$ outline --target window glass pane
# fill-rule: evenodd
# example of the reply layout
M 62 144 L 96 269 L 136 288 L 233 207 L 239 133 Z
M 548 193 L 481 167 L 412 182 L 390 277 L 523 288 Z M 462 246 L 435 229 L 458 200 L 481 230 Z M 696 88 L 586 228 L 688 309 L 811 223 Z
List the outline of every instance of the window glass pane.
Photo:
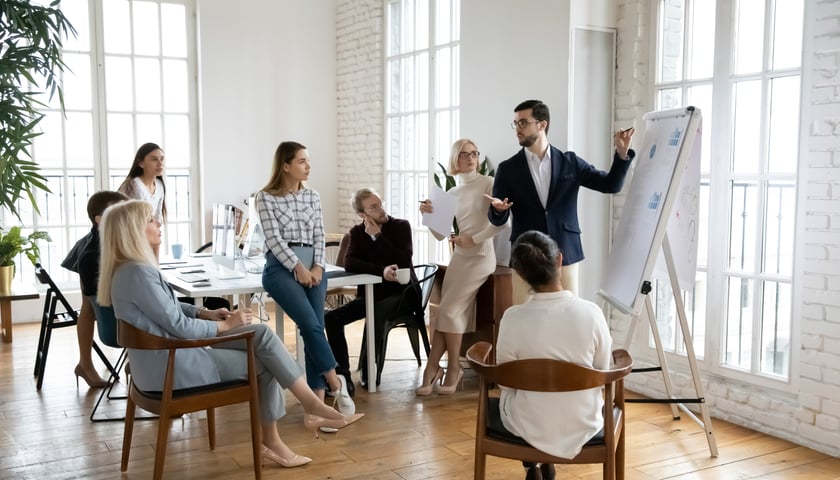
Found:
M 393 60 L 389 60 L 387 65 L 388 71 L 387 77 L 389 90 L 388 113 L 398 113 L 402 104 L 401 97 L 402 97 L 401 80 L 401 71 L 400 67 L 401 63 L 399 59 L 395 59 Z
M 93 121 L 92 114 L 88 112 L 67 112 L 65 121 L 66 135 L 65 137 L 67 146 L 66 151 L 67 164 L 71 167 L 82 167 L 93 168 L 94 164 L 94 152 L 93 150 L 95 143 L 93 131 Z
M 763 64 L 765 0 L 738 0 L 736 10 L 737 17 L 734 36 L 736 43 L 734 50 L 735 66 L 735 73 L 739 74 L 757 72 L 761 70 Z
M 163 79 L 164 85 L 163 89 L 164 109 L 166 112 L 179 113 L 185 113 L 189 111 L 188 101 L 189 97 L 187 88 L 188 84 L 187 67 L 187 62 L 180 60 L 163 60 Z
M 451 10 L 452 6 L 450 0 L 437 0 L 436 13 L 437 17 L 436 22 L 436 45 L 442 45 L 450 42 L 452 38 L 451 31 Z
M 770 173 L 780 173 L 795 174 L 797 169 L 799 120 L 800 76 L 796 75 L 772 79 L 770 85 L 771 94 L 770 107 L 770 124 L 768 158 L 768 169 Z
M 451 50 L 447 47 L 437 49 L 437 57 L 435 62 L 436 72 L 436 83 L 435 87 L 437 96 L 435 104 L 436 108 L 443 108 L 451 105 L 451 86 L 450 82 L 451 76 Z
M 392 56 L 401 53 L 402 40 L 402 18 L 401 20 L 402 2 L 399 0 L 389 2 L 387 12 L 389 20 L 389 38 L 387 55 Z
M 61 0 L 60 9 L 76 30 L 76 36 L 71 35 L 63 40 L 64 51 L 70 51 L 89 52 L 91 47 L 90 42 L 90 34 L 89 9 L 88 0 Z
M 108 0 L 101 3 L 103 4 L 104 49 L 106 53 L 121 54 L 131 54 L 131 29 L 129 7 L 129 2 L 126 0 Z
M 747 369 L 751 367 L 752 338 L 753 294 L 754 282 L 748 279 L 736 277 L 730 277 L 728 284 L 728 310 L 725 340 L 726 351 L 724 361 L 725 365 Z
M 753 182 L 732 182 L 731 189 L 731 199 L 730 224 L 729 267 L 734 270 L 751 272 L 755 270 L 754 262 L 755 260 L 756 230 L 758 222 L 757 187 Z
M 451 123 L 451 113 L 449 110 L 445 110 L 436 114 L 436 123 L 437 127 L 436 136 L 436 155 L 437 161 L 444 165 L 447 169 L 449 168 L 448 157 L 452 141 L 451 140 L 452 137 L 451 132 L 452 128 Z
M 165 115 L 165 137 L 166 150 L 165 159 L 167 168 L 174 167 L 182 167 L 189 168 L 190 162 L 190 151 L 189 118 L 187 115 Z
M 416 103 L 413 107 L 418 110 L 427 110 L 430 108 L 429 89 L 429 72 L 430 64 L 428 52 L 423 52 L 416 56 L 416 90 L 411 92 L 411 96 L 416 95 Z M 409 95 L 408 91 L 406 94 Z
M 159 42 L 160 40 L 158 10 L 157 3 L 138 1 L 132 3 L 133 32 L 134 36 L 134 53 L 138 55 L 160 55 L 160 50 Z
M 674 88 L 672 89 L 662 89 L 658 91 L 658 109 L 663 110 L 682 106 L 682 88 Z
M 185 6 L 168 3 L 161 3 L 161 26 L 163 54 L 164 56 L 186 58 L 187 56 L 187 38 L 185 14 Z
M 417 58 L 413 57 L 404 57 L 401 63 L 401 80 L 404 82 L 399 87 L 402 94 L 402 103 L 399 107 L 398 111 L 404 112 L 409 111 L 415 110 L 414 95 L 417 91 L 412 87 L 416 84 L 416 80 L 414 73 L 414 64 Z
M 790 338 L 789 333 L 791 329 L 790 315 L 791 309 L 791 287 L 789 283 L 771 282 L 763 282 L 763 310 L 761 332 L 761 372 L 787 378 L 790 359 Z
M 714 41 L 710 41 L 715 36 L 715 24 L 716 2 L 705 0 L 695 0 L 690 3 L 691 7 L 692 20 L 690 29 L 691 33 L 691 45 L 688 57 L 688 79 L 694 79 L 711 78 L 713 73 L 714 59 Z
M 138 140 L 137 147 L 144 143 L 151 142 L 156 143 L 166 150 L 166 147 L 163 142 L 161 119 L 160 115 L 152 114 L 136 114 L 137 138 Z
M 133 109 L 133 80 L 131 59 L 122 57 L 106 56 L 105 62 L 106 86 L 106 106 L 109 111 L 129 111 Z
M 87 202 L 90 196 L 95 192 L 94 185 L 93 170 L 74 170 L 73 173 L 66 176 L 67 184 L 67 189 L 64 196 L 68 199 L 69 208 L 68 213 L 68 220 L 71 225 L 82 225 L 90 227 L 90 223 L 87 214 Z M 71 235 L 69 238 L 75 241 L 86 233 L 89 228 L 83 231 L 82 235 L 77 236 Z
M 416 23 L 411 20 L 407 15 L 415 16 L 417 15 L 416 8 L 416 4 L 414 0 L 405 0 L 404 13 L 405 15 L 402 19 L 402 41 L 403 51 L 406 52 L 411 51 L 415 49 L 415 30 L 417 27 Z
M 773 51 L 772 62 L 772 68 L 777 69 L 799 67 L 801 63 L 803 29 L 803 0 L 782 0 L 775 2 Z
M 712 84 L 705 85 L 695 85 L 687 88 L 687 104 L 700 108 L 702 133 L 701 138 L 701 172 L 708 174 L 711 170 L 711 143 L 712 95 Z
M 417 169 L 423 171 L 427 171 L 429 167 L 428 164 L 428 159 L 430 159 L 430 142 L 429 119 L 429 114 L 424 112 L 419 114 L 417 117 L 416 141 L 418 145 L 416 147 L 418 163 Z
M 107 123 L 108 153 L 109 165 L 111 169 L 116 169 L 121 177 L 126 175 L 132 163 L 136 147 L 143 143 L 135 143 L 133 116 L 129 114 L 119 114 L 109 113 Z
M 64 84 L 64 96 L 65 108 L 69 110 L 78 109 L 88 110 L 92 109 L 92 98 L 91 73 L 90 58 L 88 54 L 76 54 L 64 53 L 63 58 L 69 69 L 63 73 Z
M 135 58 L 136 100 L 136 108 L 138 111 L 151 112 L 157 112 L 161 110 L 161 88 L 160 65 L 159 59 Z
M 455 44 L 452 48 L 451 77 L 452 90 L 451 94 L 452 98 L 451 106 L 459 106 L 460 104 L 460 46 Z
M 796 197 L 795 183 L 791 182 L 772 182 L 767 186 L 766 211 L 764 221 L 765 225 L 764 252 L 763 271 L 766 273 L 792 276 Z
M 33 145 L 33 157 L 41 168 L 61 168 L 63 165 L 63 128 L 62 113 L 55 111 L 44 112 L 44 117 L 35 129 L 40 129 L 42 134 L 34 138 Z
M 409 28 L 413 30 L 415 34 L 415 40 L 410 48 L 413 50 L 421 50 L 429 48 L 429 0 L 417 0 L 415 7 L 415 17 L 413 22 L 408 22 L 412 25 Z
M 687 318 L 692 334 L 693 345 L 697 359 L 705 358 L 705 346 L 706 324 L 707 313 L 706 309 L 707 295 L 707 277 L 706 272 L 698 271 L 695 278 L 695 284 L 693 289 L 685 294 L 684 302 L 687 314 Z M 681 351 L 685 348 L 681 346 Z
M 685 6 L 683 0 L 663 0 L 660 12 L 660 39 L 658 51 L 659 56 L 658 63 L 659 80 L 663 82 L 677 81 L 682 79 L 684 28 Z
M 171 168 L 169 161 L 169 152 L 167 149 L 166 154 L 166 195 L 169 223 L 181 221 L 189 220 L 189 205 L 190 201 L 189 194 L 190 188 L 189 171 L 185 169 L 175 168 Z M 176 228 L 171 234 L 174 236 L 173 243 L 190 244 L 183 238 L 177 238 L 184 236 L 185 233 Z
M 735 104 L 732 140 L 733 146 L 732 169 L 733 173 L 757 173 L 759 168 L 761 109 L 761 80 L 734 83 L 733 100 Z
M 396 169 L 399 165 L 399 160 L 402 154 L 401 134 L 402 128 L 402 117 L 393 117 L 388 119 L 388 130 L 389 134 L 388 143 L 388 150 L 389 154 L 386 160 L 387 168 L 390 169 Z
M 655 316 L 657 328 L 663 348 L 667 351 L 675 352 L 676 340 L 677 337 L 675 332 L 678 327 L 675 306 L 673 299 L 673 292 L 668 282 L 659 281 L 655 281 Z M 655 347 L 655 343 L 652 331 L 649 335 L 649 346 Z

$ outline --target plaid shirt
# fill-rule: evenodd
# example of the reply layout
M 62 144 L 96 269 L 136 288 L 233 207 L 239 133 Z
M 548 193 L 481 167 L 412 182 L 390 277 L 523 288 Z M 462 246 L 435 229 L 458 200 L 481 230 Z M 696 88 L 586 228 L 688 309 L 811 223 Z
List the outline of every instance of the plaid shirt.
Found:
M 270 250 L 280 263 L 292 272 L 299 259 L 288 245 L 289 242 L 306 244 L 314 246 L 314 263 L 324 268 L 325 262 L 324 254 L 325 246 L 325 239 L 322 213 L 319 194 L 312 189 L 304 188 L 295 193 L 291 193 L 281 196 L 277 196 L 261 191 L 256 194 L 255 199 L 260 221 L 265 235 L 265 243 L 266 251 Z

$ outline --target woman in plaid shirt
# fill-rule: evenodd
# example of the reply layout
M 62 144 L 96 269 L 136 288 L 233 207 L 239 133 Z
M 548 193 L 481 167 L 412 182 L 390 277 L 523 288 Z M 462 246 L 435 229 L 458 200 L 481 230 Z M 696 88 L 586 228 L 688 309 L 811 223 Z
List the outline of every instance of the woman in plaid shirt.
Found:
M 310 174 L 310 162 L 306 147 L 296 142 L 282 142 L 274 154 L 273 171 L 269 182 L 256 196 L 256 204 L 266 240 L 266 263 L 262 279 L 263 287 L 298 326 L 304 342 L 307 383 L 323 401 L 327 387 L 333 392 L 338 410 L 345 415 L 355 414 L 355 406 L 347 391 L 344 377 L 335 373 L 337 364 L 325 334 L 324 309 L 327 281 L 324 275 L 324 255 L 325 245 L 322 210 L 318 193 L 304 185 Z

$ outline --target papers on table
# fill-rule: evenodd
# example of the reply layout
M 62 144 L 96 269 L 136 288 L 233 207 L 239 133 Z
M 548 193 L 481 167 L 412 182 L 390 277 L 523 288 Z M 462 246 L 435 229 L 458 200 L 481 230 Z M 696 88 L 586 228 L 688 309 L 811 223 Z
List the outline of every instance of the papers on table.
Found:
M 430 197 L 433 207 L 433 213 L 423 213 L 422 223 L 440 235 L 448 237 L 452 231 L 452 227 L 455 216 L 456 202 L 455 197 L 436 186 L 432 186 L 430 193 Z

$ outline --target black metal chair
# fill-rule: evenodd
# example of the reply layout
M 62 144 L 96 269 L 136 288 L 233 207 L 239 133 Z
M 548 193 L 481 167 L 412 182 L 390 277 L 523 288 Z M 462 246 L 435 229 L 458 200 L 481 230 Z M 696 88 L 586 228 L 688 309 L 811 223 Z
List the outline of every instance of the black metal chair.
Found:
M 375 332 L 378 345 L 376 345 L 377 385 L 380 384 L 387 350 L 387 340 L 391 330 L 399 327 L 406 328 L 413 351 L 419 367 L 423 364 L 420 356 L 418 335 L 422 339 L 427 358 L 430 351 L 430 344 L 425 319 L 426 308 L 428 304 L 438 266 L 433 264 L 423 264 L 412 267 L 416 275 L 421 274 L 418 279 L 411 282 L 405 287 L 393 315 L 383 320 L 381 333 Z M 366 334 L 362 342 L 359 364 L 364 366 L 366 362 Z
M 80 310 L 74 309 L 39 262 L 35 264 L 35 273 L 40 283 L 48 286 L 45 296 L 45 300 L 38 343 L 35 360 L 34 375 L 37 379 L 36 387 L 39 391 L 42 387 L 49 348 L 53 329 L 76 326 Z M 94 340 L 92 347 L 111 373 L 111 375 L 118 376 L 117 371 Z

